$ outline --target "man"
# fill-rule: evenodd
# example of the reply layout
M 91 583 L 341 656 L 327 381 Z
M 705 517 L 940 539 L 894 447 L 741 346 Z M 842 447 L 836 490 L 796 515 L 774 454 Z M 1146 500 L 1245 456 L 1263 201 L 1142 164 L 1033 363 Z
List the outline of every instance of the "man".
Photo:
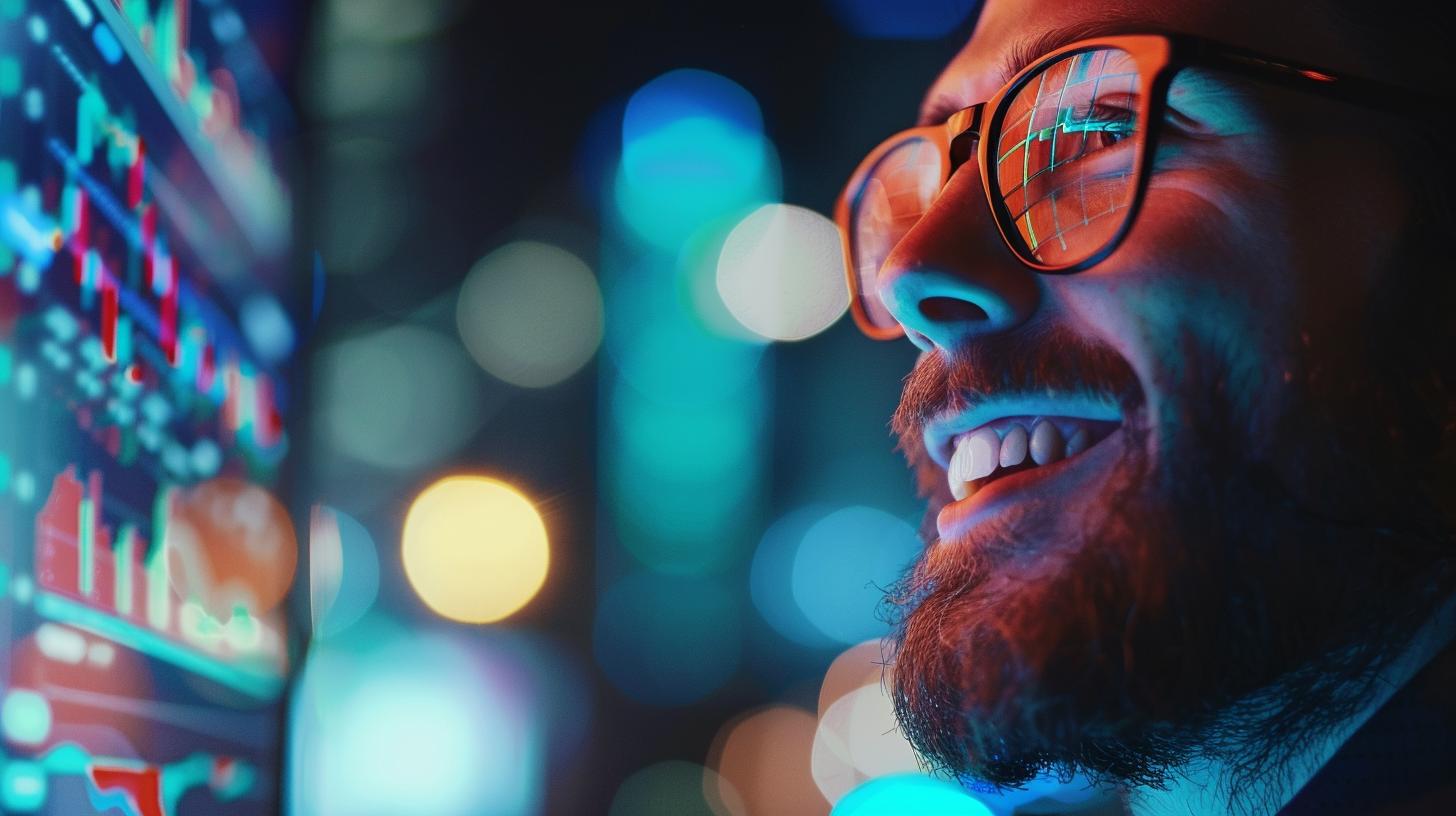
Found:
M 1450 49 L 1431 28 L 1382 19 L 1373 2 L 1233 0 L 989 0 L 969 42 L 928 92 L 919 129 L 893 139 L 870 156 L 848 185 L 840 210 L 860 326 L 880 339 L 905 335 L 923 350 L 893 423 L 930 505 L 925 552 L 890 598 L 896 651 L 889 678 L 904 731 L 930 763 L 969 782 L 1012 787 L 1044 773 L 1092 777 L 1133 813 L 1456 813 L 1456 570 L 1456 393 L 1456 292 L 1447 248 L 1456 236 L 1449 199 L 1450 152 L 1438 123 L 1451 79 Z

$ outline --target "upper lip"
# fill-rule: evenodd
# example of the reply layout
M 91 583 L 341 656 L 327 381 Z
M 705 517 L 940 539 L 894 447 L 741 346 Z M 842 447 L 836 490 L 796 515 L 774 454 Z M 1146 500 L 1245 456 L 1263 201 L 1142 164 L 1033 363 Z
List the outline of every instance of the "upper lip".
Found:
M 1122 422 L 1123 414 L 1116 401 L 1106 396 L 1068 394 L 1008 394 L 992 396 L 974 403 L 962 411 L 943 414 L 924 425 L 923 438 L 927 452 L 942 469 L 947 468 L 952 455 L 954 438 L 988 423 L 1004 418 L 1021 416 L 1034 417 L 1071 417 L 1092 420 Z

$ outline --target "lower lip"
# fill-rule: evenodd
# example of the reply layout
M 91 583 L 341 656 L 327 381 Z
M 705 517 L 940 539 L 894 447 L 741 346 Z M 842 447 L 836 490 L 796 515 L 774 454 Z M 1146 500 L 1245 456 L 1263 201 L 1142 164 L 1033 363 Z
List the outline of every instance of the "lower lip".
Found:
M 1075 488 L 1075 480 L 1109 471 L 1121 453 L 1125 435 L 1120 427 L 1085 451 L 1052 464 L 1025 470 L 993 481 L 966 498 L 945 506 L 937 515 L 937 528 L 940 540 L 946 542 L 966 535 L 979 525 L 1017 505 L 1032 501 L 1054 488 L 1060 493 L 1058 506 L 1065 506 L 1067 488 Z

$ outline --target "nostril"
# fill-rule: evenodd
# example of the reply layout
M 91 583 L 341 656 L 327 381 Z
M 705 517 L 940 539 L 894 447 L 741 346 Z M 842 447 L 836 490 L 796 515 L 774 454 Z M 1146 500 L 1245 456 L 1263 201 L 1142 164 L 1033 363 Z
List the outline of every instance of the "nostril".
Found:
M 958 298 L 938 296 L 922 299 L 919 304 L 919 310 L 923 316 L 934 323 L 977 322 L 989 320 L 989 316 L 985 310 L 973 302 Z

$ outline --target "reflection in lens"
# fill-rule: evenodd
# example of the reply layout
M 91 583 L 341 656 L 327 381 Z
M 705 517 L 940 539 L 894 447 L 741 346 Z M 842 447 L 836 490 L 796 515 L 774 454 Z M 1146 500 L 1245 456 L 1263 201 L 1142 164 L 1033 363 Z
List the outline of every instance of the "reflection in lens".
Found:
M 895 320 L 878 298 L 876 282 L 883 263 L 900 240 L 929 208 L 939 190 L 942 176 L 942 158 L 938 149 L 929 141 L 915 137 L 889 150 L 869 173 L 858 194 L 852 220 L 854 259 L 861 302 L 869 318 L 877 326 L 886 327 L 895 325 Z
M 1009 103 L 994 142 L 997 151 L 994 172 L 1002 200 L 1022 242 L 1021 251 L 1047 265 L 1073 265 L 1093 257 L 1117 236 L 1127 215 L 1136 187 L 1136 162 L 1139 142 L 1139 74 L 1130 55 L 1119 49 L 1104 48 L 1074 54 L 1051 64 L 1024 84 Z

